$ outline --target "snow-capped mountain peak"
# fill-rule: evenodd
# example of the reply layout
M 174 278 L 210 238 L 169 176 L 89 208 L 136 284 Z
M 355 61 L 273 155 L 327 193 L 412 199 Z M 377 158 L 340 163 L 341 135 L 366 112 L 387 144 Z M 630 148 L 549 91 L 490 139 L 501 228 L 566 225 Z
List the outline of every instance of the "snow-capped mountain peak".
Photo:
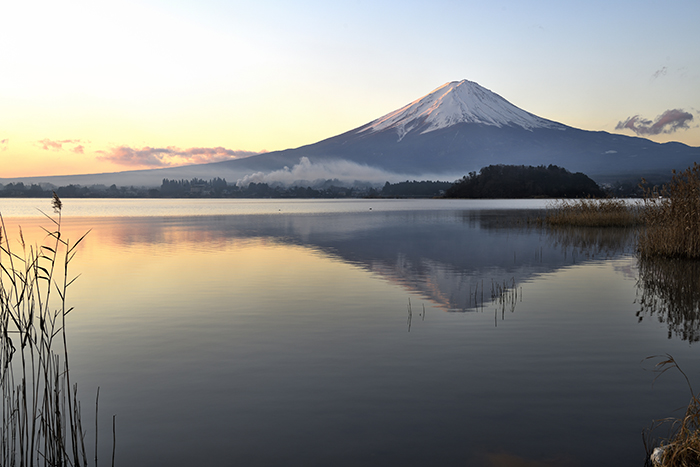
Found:
M 400 141 L 411 130 L 419 130 L 421 134 L 448 127 L 460 123 L 474 123 L 498 126 L 519 126 L 528 130 L 540 128 L 565 129 L 564 125 L 536 116 L 517 107 L 498 95 L 474 82 L 464 80 L 447 83 L 421 98 L 368 124 L 358 131 L 380 131 L 388 129 L 396 129 Z

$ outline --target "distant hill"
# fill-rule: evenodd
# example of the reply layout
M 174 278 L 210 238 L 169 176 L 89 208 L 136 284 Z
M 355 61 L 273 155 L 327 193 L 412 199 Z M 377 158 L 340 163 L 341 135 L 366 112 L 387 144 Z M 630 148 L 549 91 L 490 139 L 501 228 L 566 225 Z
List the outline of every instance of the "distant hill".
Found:
M 350 183 L 356 180 L 375 183 L 379 186 L 387 180 L 394 182 L 410 179 L 455 180 L 468 173 L 490 165 L 556 165 L 572 171 L 586 173 L 596 181 L 667 177 L 673 169 L 682 170 L 700 160 L 700 148 L 678 143 L 656 143 L 647 139 L 603 132 L 581 130 L 537 116 L 515 106 L 497 94 L 471 81 L 464 80 L 448 83 L 399 109 L 360 127 L 316 143 L 289 150 L 271 152 L 237 160 L 175 168 L 65 177 L 30 177 L 8 180 L 29 183 L 50 182 L 58 185 L 99 183 L 106 185 L 145 185 L 158 186 L 163 178 L 179 179 L 223 177 L 230 181 L 273 183 L 279 181 L 290 184 L 318 179 L 335 179 Z

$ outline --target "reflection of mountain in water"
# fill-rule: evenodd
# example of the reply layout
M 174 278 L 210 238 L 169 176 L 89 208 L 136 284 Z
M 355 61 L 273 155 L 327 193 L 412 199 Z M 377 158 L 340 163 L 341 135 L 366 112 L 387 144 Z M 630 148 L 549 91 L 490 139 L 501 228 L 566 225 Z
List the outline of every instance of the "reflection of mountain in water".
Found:
M 159 223 L 149 223 L 148 232 L 139 231 L 138 236 L 153 236 L 153 241 L 159 243 L 169 228 L 184 228 L 194 239 L 200 233 L 210 242 L 219 236 L 226 238 L 267 237 L 279 242 L 302 245 L 328 253 L 417 292 L 448 310 L 472 310 L 481 305 L 482 295 L 488 303 L 495 285 L 520 284 L 538 275 L 591 259 L 610 257 L 629 251 L 633 234 L 629 231 L 597 230 L 563 230 L 549 231 L 528 225 L 527 216 L 533 218 L 539 213 L 534 211 L 406 211 L 329 214 L 266 215 L 205 218 L 165 219 Z
M 445 309 L 466 311 L 478 308 L 483 295 L 489 302 L 493 289 L 513 282 L 520 284 L 536 276 L 574 264 L 598 258 L 607 258 L 631 251 L 632 231 L 616 230 L 599 231 L 564 230 L 550 231 L 528 226 L 522 213 L 498 211 L 471 211 L 460 213 L 424 213 L 405 215 L 390 214 L 375 228 L 358 231 L 352 236 L 330 238 L 319 230 L 308 236 L 310 243 L 407 287 L 442 305 Z
M 641 259 L 639 262 L 638 301 L 641 307 L 637 314 L 640 322 L 646 317 L 656 317 L 660 322 L 668 324 L 668 339 L 674 335 L 690 342 L 700 341 L 700 263 L 693 261 L 670 259 Z

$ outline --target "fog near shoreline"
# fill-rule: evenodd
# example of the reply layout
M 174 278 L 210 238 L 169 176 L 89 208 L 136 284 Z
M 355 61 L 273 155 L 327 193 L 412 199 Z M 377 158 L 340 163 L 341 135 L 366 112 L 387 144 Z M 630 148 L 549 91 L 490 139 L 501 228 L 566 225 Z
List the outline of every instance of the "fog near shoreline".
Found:
M 361 185 L 378 187 L 387 182 L 394 183 L 409 180 L 430 180 L 453 181 L 462 176 L 453 174 L 423 174 L 419 176 L 413 174 L 397 173 L 341 159 L 335 160 L 324 160 L 317 162 L 312 162 L 306 157 L 302 157 L 299 162 L 290 168 L 286 166 L 282 169 L 269 172 L 258 172 L 248 175 L 236 181 L 237 186 L 246 186 L 252 183 L 264 183 L 287 186 L 307 186 L 314 187 L 323 185 L 327 180 L 337 181 L 341 184 L 350 186 Z
M 97 174 L 85 174 L 61 176 L 24 177 L 0 179 L 0 184 L 16 183 L 50 185 L 56 187 L 72 185 L 91 186 L 98 185 L 111 186 L 160 187 L 163 179 L 180 180 L 224 178 L 230 185 L 247 186 L 251 183 L 266 183 L 271 185 L 315 187 L 321 186 L 329 181 L 342 186 L 371 186 L 378 187 L 387 182 L 394 183 L 405 181 L 437 180 L 453 182 L 466 174 L 429 173 L 421 174 L 398 173 L 342 159 L 325 159 L 313 161 L 306 157 L 301 157 L 298 163 L 291 166 L 285 166 L 279 169 L 266 171 L 249 169 L 244 165 L 234 167 L 215 164 L 192 165 L 173 168 L 144 170 Z

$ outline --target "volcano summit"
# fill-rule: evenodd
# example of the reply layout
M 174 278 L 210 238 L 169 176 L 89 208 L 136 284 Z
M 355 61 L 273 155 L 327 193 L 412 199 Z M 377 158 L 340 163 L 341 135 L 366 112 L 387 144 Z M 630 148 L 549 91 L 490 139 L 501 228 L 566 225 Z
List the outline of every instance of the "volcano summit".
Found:
M 518 126 L 525 129 L 544 128 L 564 129 L 564 125 L 538 117 L 515 106 L 498 95 L 470 81 L 464 81 L 447 83 L 424 97 L 398 110 L 376 120 L 359 130 L 360 132 L 369 131 L 373 132 L 394 129 L 399 136 L 399 142 L 409 131 L 416 130 L 422 134 L 452 126 L 461 123 L 471 123 L 497 126 Z

